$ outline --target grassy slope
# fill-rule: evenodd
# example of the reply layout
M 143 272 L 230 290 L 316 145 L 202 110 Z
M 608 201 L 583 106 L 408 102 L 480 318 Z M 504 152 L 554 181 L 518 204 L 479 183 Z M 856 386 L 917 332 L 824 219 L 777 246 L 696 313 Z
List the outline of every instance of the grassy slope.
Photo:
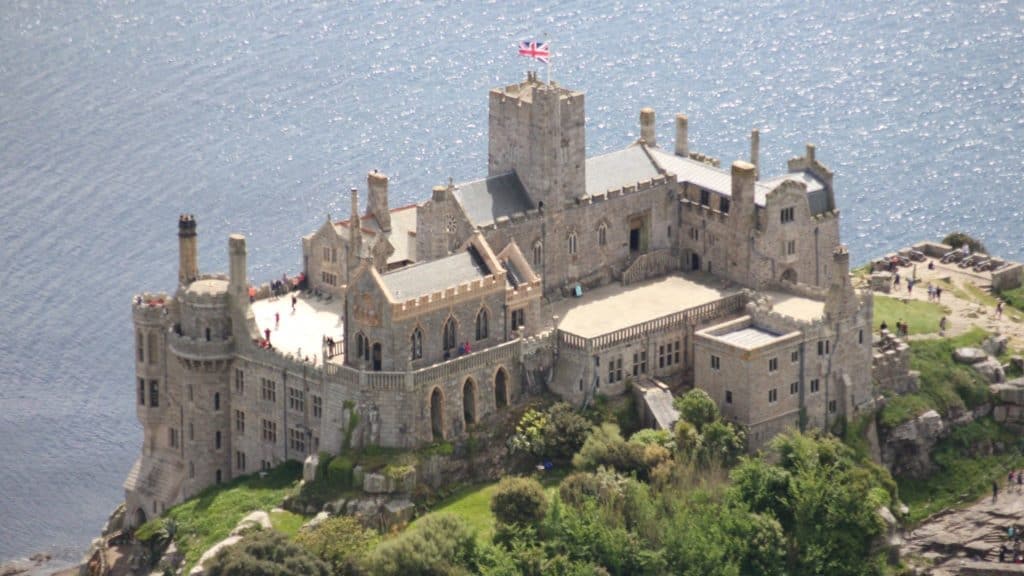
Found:
M 935 303 L 912 300 L 905 302 L 897 298 L 874 295 L 874 330 L 879 330 L 882 321 L 886 322 L 890 331 L 895 331 L 896 321 L 902 320 L 908 324 L 910 334 L 921 334 L 938 332 L 940 319 L 949 312 L 941 305 Z
M 180 551 L 185 555 L 186 571 L 197 562 L 202 553 L 214 544 L 227 536 L 241 518 L 254 510 L 268 510 L 279 505 L 287 494 L 295 491 L 301 474 L 301 463 L 289 462 L 274 469 L 263 479 L 256 474 L 239 478 L 225 485 L 211 487 L 194 498 L 174 507 L 167 512 L 166 516 L 173 519 L 178 525 L 175 541 Z
M 919 392 L 888 398 L 879 418 L 879 424 L 884 428 L 891 428 L 909 420 L 933 408 L 944 415 L 952 408 L 972 407 L 981 403 L 987 398 L 987 385 L 983 378 L 971 368 L 955 363 L 952 357 L 953 350 L 958 347 L 979 345 L 987 335 L 980 327 L 954 338 L 916 341 L 911 343 L 911 368 L 920 371 Z

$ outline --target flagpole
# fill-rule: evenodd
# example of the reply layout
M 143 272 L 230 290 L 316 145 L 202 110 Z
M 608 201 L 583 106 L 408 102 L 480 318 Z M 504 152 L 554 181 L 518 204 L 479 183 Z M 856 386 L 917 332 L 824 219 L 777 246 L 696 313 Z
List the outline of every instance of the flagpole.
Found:
M 547 34 L 545 34 L 545 41 L 548 45 L 548 49 L 549 55 L 546 65 L 547 71 L 547 83 L 550 87 L 551 83 L 551 61 L 554 55 L 551 49 L 551 45 L 547 39 Z

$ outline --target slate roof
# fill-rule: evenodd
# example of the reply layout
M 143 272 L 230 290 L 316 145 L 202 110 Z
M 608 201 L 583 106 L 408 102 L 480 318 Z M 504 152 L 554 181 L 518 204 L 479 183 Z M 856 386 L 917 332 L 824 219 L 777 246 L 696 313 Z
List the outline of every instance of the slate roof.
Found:
M 491 224 L 501 216 L 507 216 L 532 209 L 534 206 L 520 180 L 513 171 L 507 174 L 456 185 L 453 194 L 474 226 L 485 226 Z
M 491 273 L 486 267 L 473 248 L 438 259 L 414 264 L 387 273 L 381 276 L 385 287 L 396 301 L 401 301 L 416 298 L 470 281 L 483 278 Z
M 727 197 L 731 197 L 732 183 L 731 172 L 690 158 L 685 158 L 657 149 L 649 149 L 652 155 L 657 163 L 668 172 L 675 174 L 679 182 L 685 182 Z M 766 195 L 772 188 L 758 181 L 755 185 L 755 205 L 763 207 L 766 203 Z
M 786 174 L 763 183 L 773 189 L 780 185 L 786 180 L 800 182 L 806 185 L 809 205 L 811 214 L 816 215 L 826 212 L 830 210 L 828 193 L 824 183 L 808 171 Z
M 627 148 L 587 159 L 585 166 L 585 180 L 586 193 L 592 195 L 606 193 L 609 189 L 614 190 L 643 181 L 649 180 L 660 173 L 657 166 L 652 162 L 641 146 L 631 146 Z
M 750 350 L 769 344 L 778 339 L 780 335 L 774 333 L 763 329 L 751 326 L 721 335 L 716 337 L 720 340 L 726 342 L 738 348 Z
M 390 209 L 391 221 L 391 232 L 386 234 L 394 249 L 394 253 L 388 258 L 388 264 L 400 263 L 407 260 L 416 261 L 416 204 Z M 371 257 L 370 249 L 376 235 L 384 234 L 375 216 L 371 214 L 365 214 L 360 217 L 361 232 L 363 237 L 361 257 Z M 334 223 L 337 233 L 348 239 L 350 219 Z

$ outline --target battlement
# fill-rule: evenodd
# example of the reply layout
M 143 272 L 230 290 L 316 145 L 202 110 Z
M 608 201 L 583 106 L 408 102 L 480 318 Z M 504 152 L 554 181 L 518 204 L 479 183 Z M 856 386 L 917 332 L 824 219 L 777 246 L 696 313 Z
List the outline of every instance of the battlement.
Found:
M 506 303 L 510 305 L 517 304 L 529 299 L 534 296 L 541 296 L 542 282 L 539 278 L 533 281 L 521 284 L 515 287 L 510 287 L 506 289 Z
M 149 324 L 161 322 L 163 318 L 167 316 L 168 312 L 168 307 L 172 301 L 171 297 L 166 293 L 162 292 L 156 293 L 150 293 L 137 294 L 132 301 L 132 309 L 134 321 Z
M 610 188 L 603 193 L 591 194 L 587 194 L 576 198 L 576 204 L 591 204 L 650 190 L 651 189 L 671 182 L 675 182 L 675 174 L 666 173 L 654 176 L 650 179 L 631 184 L 615 189 Z
M 181 359 L 194 361 L 217 360 L 223 360 L 231 358 L 234 352 L 234 338 L 208 340 L 180 335 L 173 331 L 167 331 L 167 341 L 171 352 Z
M 543 214 L 537 207 L 523 212 L 516 212 L 510 215 L 502 215 L 495 219 L 494 222 L 478 227 L 482 231 L 490 231 L 507 229 L 527 221 L 539 219 L 543 218 Z
M 502 272 L 467 282 L 425 295 L 392 304 L 392 317 L 397 320 L 419 315 L 436 309 L 440 307 L 452 305 L 465 299 L 495 292 L 505 286 L 505 273 Z

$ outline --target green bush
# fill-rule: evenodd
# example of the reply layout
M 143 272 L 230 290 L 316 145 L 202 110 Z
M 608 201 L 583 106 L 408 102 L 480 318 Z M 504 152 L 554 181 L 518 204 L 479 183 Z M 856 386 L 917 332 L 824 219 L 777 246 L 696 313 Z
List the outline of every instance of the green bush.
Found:
M 535 526 L 544 518 L 547 507 L 547 499 L 543 486 L 536 480 L 532 478 L 514 477 L 506 477 L 500 481 L 491 499 L 490 508 L 499 523 Z
M 694 426 L 698 432 L 702 432 L 705 425 L 712 423 L 719 418 L 719 411 L 714 401 L 704 390 L 694 389 L 674 400 L 674 405 L 680 413 L 680 417 Z
M 621 437 L 617 424 L 605 423 L 599 427 L 595 427 L 580 450 L 573 458 L 573 467 L 586 470 L 594 470 L 601 466 L 607 466 L 626 474 L 636 473 L 638 477 L 645 480 L 649 478 L 651 470 L 672 456 L 666 448 L 656 444 L 642 444 L 638 442 L 628 442 Z
M 963 232 L 954 232 L 947 235 L 942 239 L 942 243 L 950 246 L 954 248 L 959 248 L 964 244 L 968 245 L 972 253 L 988 253 L 982 242 Z
M 222 550 L 211 560 L 205 564 L 207 576 L 330 576 L 331 572 L 327 565 L 301 547 L 288 541 L 284 536 L 272 530 L 254 532 L 235 545 Z
M 654 429 L 643 429 L 636 432 L 630 437 L 629 441 L 633 443 L 659 445 L 668 449 L 672 449 L 675 443 L 672 434 L 668 430 Z
M 378 538 L 376 533 L 363 527 L 358 520 L 350 516 L 329 517 L 314 529 L 299 532 L 295 539 L 295 543 L 313 554 L 331 567 L 332 573 L 336 576 L 352 576 L 360 574 L 359 566 L 376 545 Z
M 345 456 L 337 456 L 330 460 L 327 470 L 326 480 L 331 485 L 341 490 L 349 490 L 353 488 L 353 474 L 354 464 L 351 459 Z
M 412 527 L 397 536 L 378 545 L 368 560 L 368 572 L 375 575 L 388 576 L 402 576 L 410 574 L 427 575 L 469 574 L 475 572 L 478 558 L 476 534 L 464 519 L 452 514 L 433 514 L 423 518 Z
M 536 457 L 563 460 L 569 460 L 583 444 L 590 430 L 591 425 L 590 421 L 578 414 L 572 406 L 563 402 L 553 405 L 546 411 L 527 410 L 517 424 L 515 433 L 509 442 L 513 451 L 529 454 Z

